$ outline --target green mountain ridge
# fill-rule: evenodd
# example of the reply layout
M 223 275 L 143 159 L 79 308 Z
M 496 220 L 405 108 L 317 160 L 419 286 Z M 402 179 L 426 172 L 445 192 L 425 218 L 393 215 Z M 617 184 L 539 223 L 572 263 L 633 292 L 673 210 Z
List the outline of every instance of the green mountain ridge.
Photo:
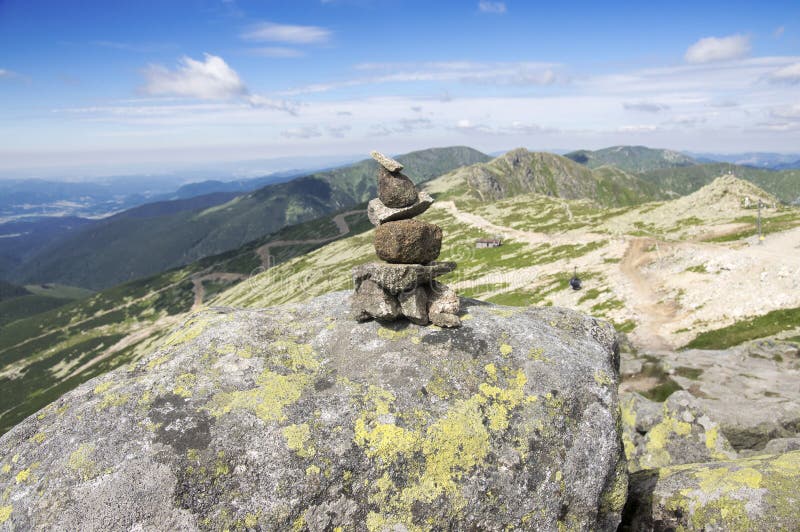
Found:
M 663 197 L 659 187 L 621 169 L 611 166 L 603 166 L 594 170 L 561 156 L 545 152 L 531 152 L 519 147 L 486 163 L 479 163 L 459 169 L 437 179 L 438 183 L 432 183 L 428 186 L 433 192 L 443 191 L 447 197 L 469 197 L 488 201 L 501 199 L 528 193 L 537 193 L 565 199 L 588 199 L 607 206 L 629 205 L 649 201 Z
M 348 166 L 302 177 L 283 183 L 269 185 L 251 193 L 235 197 L 224 203 L 216 202 L 199 210 L 182 208 L 177 212 L 170 212 L 171 202 L 145 206 L 133 212 L 124 213 L 90 227 L 40 251 L 18 267 L 9 277 L 11 281 L 26 283 L 51 282 L 100 289 L 186 264 L 204 257 L 230 250 L 287 226 L 313 219 L 361 203 L 375 194 L 374 172 L 377 164 L 370 159 Z M 417 151 L 397 157 L 406 166 L 408 175 L 420 182 L 464 165 L 488 160 L 488 156 L 465 146 Z M 180 201 L 180 205 L 200 201 L 196 199 Z
M 589 150 L 579 150 L 565 154 L 565 157 L 591 168 L 595 168 L 606 165 L 611 165 L 629 172 L 639 173 L 664 168 L 670 168 L 690 166 L 698 163 L 691 157 L 675 151 L 664 149 L 656 149 L 643 146 L 614 146 L 607 148 L 593 151 Z
M 761 169 L 747 166 L 739 166 L 726 163 L 705 163 L 686 167 L 654 170 L 640 174 L 641 178 L 677 195 L 685 195 L 697 190 L 713 181 L 716 177 L 730 173 L 740 178 L 751 182 L 766 191 L 774 195 L 784 202 L 789 203 L 800 200 L 800 169 L 778 170 Z

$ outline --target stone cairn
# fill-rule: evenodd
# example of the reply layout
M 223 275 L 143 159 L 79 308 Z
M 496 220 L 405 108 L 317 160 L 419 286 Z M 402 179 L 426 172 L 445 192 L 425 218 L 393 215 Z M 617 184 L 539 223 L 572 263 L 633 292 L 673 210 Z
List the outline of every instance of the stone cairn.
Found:
M 414 323 L 422 325 L 433 324 L 442 327 L 460 327 L 459 299 L 454 290 L 434 279 L 457 268 L 455 262 L 434 262 L 441 250 L 442 232 L 440 226 L 413 219 L 428 209 L 433 202 L 433 198 L 425 192 L 419 192 L 412 181 L 401 172 L 404 165 L 374 150 L 371 155 L 379 163 L 378 178 L 378 197 L 368 203 L 368 218 L 375 227 L 374 245 L 378 258 L 386 262 L 374 262 L 355 267 L 352 272 L 355 286 L 352 307 L 355 319 L 359 321 L 374 319 L 389 321 L 405 316 Z

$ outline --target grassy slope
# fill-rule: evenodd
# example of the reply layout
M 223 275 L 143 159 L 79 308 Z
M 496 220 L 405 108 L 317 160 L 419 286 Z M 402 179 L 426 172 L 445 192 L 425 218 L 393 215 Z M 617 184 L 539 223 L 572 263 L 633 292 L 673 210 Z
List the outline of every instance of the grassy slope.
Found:
M 27 282 L 56 282 L 99 289 L 185 264 L 200 258 L 236 248 L 288 225 L 300 223 L 355 205 L 375 194 L 375 162 L 371 160 L 265 187 L 222 204 L 200 210 L 183 210 L 177 213 L 169 213 L 169 204 L 160 204 L 160 209 L 149 206 L 109 219 L 42 251 L 18 269 L 17 278 Z M 427 179 L 462 165 L 489 159 L 484 154 L 468 148 L 454 147 L 418 151 L 397 158 L 408 167 L 408 174 L 418 180 Z
M 256 252 L 257 248 L 269 242 L 281 240 L 301 240 L 334 237 L 339 233 L 329 217 L 289 227 L 229 252 L 203 259 L 186 266 L 104 290 L 86 299 L 68 304 L 0 327 L 0 426 L 0 433 L 86 380 L 137 359 L 186 317 L 194 302 L 193 277 L 219 272 L 240 274 L 240 278 L 228 280 L 208 280 L 203 283 L 208 298 L 264 270 Z M 274 261 L 278 263 L 317 248 L 322 244 L 308 244 L 273 248 L 271 252 Z M 347 216 L 352 233 L 362 232 L 371 227 L 364 213 Z M 97 363 L 86 365 L 99 357 Z
M 25 287 L 19 287 L 8 283 L 0 282 L 0 329 L 10 323 L 63 306 L 71 302 L 88 297 L 92 292 L 81 288 L 58 285 L 29 285 Z

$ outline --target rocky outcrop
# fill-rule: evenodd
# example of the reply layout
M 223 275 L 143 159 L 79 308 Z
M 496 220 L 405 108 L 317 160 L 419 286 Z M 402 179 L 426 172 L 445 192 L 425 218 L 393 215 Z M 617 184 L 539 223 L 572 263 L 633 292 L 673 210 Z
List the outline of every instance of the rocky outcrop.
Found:
M 737 454 L 720 430 L 720 426 L 703 411 L 695 398 L 687 392 L 680 391 L 672 394 L 663 404 L 650 401 L 636 393 L 629 394 L 621 398 L 621 404 L 623 424 L 623 438 L 629 470 L 634 471 L 691 463 L 735 459 Z
M 0 530 L 57 529 L 147 530 L 242 529 L 281 530 L 497 530 L 616 529 L 626 497 L 627 476 L 620 434 L 615 333 L 610 325 L 572 311 L 554 308 L 511 309 L 465 301 L 460 329 L 422 327 L 403 321 L 381 326 L 379 322 L 356 323 L 347 317 L 349 294 L 335 293 L 302 304 L 259 310 L 213 309 L 193 316 L 148 357 L 79 386 L 0 438 Z
M 632 475 L 629 498 L 621 530 L 642 531 L 692 530 L 721 531 L 744 530 L 770 532 L 780 530 L 796 530 L 800 521 L 800 494 L 797 489 L 800 484 L 800 450 L 780 455 L 766 455 L 736 460 L 686 465 L 637 472 Z
M 661 373 L 694 396 L 694 400 L 699 409 L 720 425 L 720 431 L 737 451 L 761 451 L 771 439 L 796 437 L 800 427 L 800 360 L 796 342 L 758 341 L 723 350 L 708 350 L 690 349 L 673 352 L 661 352 L 656 360 L 646 360 L 644 364 L 651 373 Z M 635 373 L 645 359 L 636 359 L 623 354 L 623 373 Z

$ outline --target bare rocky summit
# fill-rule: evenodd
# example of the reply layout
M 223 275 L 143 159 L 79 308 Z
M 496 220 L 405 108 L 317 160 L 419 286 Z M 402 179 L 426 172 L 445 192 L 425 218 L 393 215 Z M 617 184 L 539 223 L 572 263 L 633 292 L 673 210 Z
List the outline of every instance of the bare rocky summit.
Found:
M 464 300 L 461 329 L 447 330 L 399 322 L 383 325 L 377 322 L 358 323 L 346 318 L 349 295 L 341 291 L 300 304 L 257 310 L 212 309 L 193 316 L 148 357 L 83 384 L 0 437 L 0 530 L 336 530 L 558 530 L 616 530 L 626 498 L 627 477 L 620 430 L 616 338 L 612 326 L 568 309 L 500 307 Z

